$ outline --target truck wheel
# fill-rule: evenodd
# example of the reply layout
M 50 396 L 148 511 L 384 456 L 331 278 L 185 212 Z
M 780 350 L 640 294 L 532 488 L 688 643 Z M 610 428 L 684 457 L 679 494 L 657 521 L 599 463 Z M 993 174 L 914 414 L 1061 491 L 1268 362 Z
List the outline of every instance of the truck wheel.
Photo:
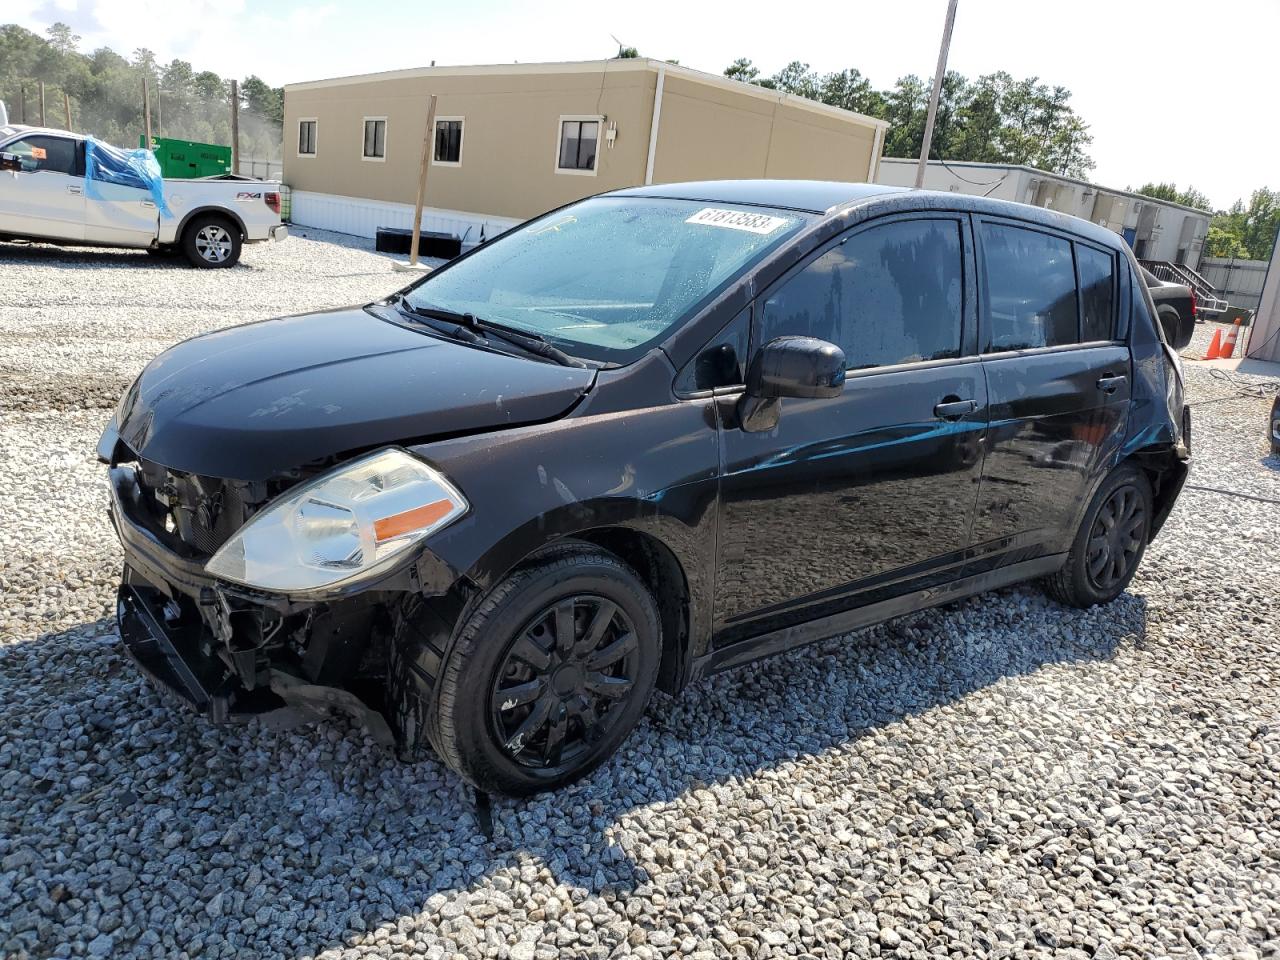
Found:
M 214 214 L 196 216 L 184 230 L 181 241 L 182 251 L 193 266 L 201 268 L 227 268 L 235 265 L 239 261 L 242 245 L 242 239 L 238 226 L 225 217 Z
M 1127 587 L 1139 566 L 1149 539 L 1152 513 L 1152 495 L 1149 481 L 1142 471 L 1130 465 L 1121 465 L 1104 480 L 1090 503 L 1062 569 L 1045 580 L 1046 591 L 1054 599 L 1064 604 L 1084 608 L 1111 601 Z
M 660 659 L 661 629 L 656 602 L 634 571 L 613 554 L 588 548 L 559 555 L 518 570 L 496 587 L 461 620 L 447 649 L 429 705 L 416 712 L 435 751 L 448 765 L 481 790 L 519 796 L 557 788 L 581 778 L 610 757 L 640 719 L 654 687 Z

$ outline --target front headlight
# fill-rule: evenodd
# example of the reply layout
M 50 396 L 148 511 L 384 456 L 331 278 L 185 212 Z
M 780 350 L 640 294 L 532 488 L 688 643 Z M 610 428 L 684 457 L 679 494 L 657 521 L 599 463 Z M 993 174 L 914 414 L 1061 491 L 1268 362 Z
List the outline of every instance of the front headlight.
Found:
M 453 522 L 468 510 L 467 500 L 441 473 L 399 449 L 386 449 L 335 469 L 280 496 L 249 521 L 218 550 L 205 566 L 209 574 L 251 587 L 280 592 L 317 590 L 384 572 L 424 538 Z

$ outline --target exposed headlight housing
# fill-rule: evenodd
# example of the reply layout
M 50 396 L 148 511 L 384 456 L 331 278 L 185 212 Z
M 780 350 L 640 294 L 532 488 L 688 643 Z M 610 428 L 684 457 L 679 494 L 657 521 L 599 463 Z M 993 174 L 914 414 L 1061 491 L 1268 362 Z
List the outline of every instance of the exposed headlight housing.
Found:
M 281 495 L 236 532 L 207 563 L 206 571 L 214 577 L 273 592 L 304 592 L 333 587 L 383 573 L 423 540 L 465 514 L 469 506 L 465 498 L 441 473 L 402 450 L 390 448 L 348 463 Z

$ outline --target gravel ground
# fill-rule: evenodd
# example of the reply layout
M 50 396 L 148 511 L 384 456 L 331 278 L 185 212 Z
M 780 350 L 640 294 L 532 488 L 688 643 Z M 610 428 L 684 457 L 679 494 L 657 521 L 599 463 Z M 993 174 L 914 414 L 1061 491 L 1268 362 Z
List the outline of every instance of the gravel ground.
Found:
M 494 802 L 494 840 L 484 839 L 469 795 L 436 761 L 401 766 L 343 720 L 286 732 L 213 726 L 163 705 L 123 656 L 109 615 L 120 556 L 104 515 L 103 475 L 91 452 L 116 396 L 145 361 L 168 343 L 214 326 L 383 295 L 404 282 L 362 242 L 309 232 L 272 248 L 249 248 L 241 268 L 208 274 L 135 254 L 0 247 L 0 955 L 8 957 L 749 957 L 1276 956 L 1280 934 L 1280 462 L 1266 458 L 1263 428 L 1274 381 L 1188 370 L 1198 458 L 1192 482 L 1128 593 L 1107 607 L 1084 612 L 1056 607 L 1032 587 L 1006 590 L 817 645 L 795 655 L 702 682 L 677 699 L 659 698 L 617 758 L 580 786 L 528 802 Z

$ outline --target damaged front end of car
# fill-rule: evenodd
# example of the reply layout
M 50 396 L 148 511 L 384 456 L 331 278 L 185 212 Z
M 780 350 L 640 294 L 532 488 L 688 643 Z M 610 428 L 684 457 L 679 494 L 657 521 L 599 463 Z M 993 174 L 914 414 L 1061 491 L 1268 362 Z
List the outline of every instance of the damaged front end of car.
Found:
M 430 466 L 396 447 L 262 481 L 225 480 L 172 470 L 138 456 L 118 434 L 113 420 L 99 446 L 99 458 L 109 465 L 110 516 L 124 550 L 125 566 L 117 598 L 117 618 L 125 650 L 161 692 L 216 723 L 256 718 L 277 729 L 342 712 L 359 721 L 381 745 L 403 749 L 418 727 L 416 718 L 398 718 L 389 693 L 393 642 L 405 601 L 453 584 L 455 576 L 421 546 L 425 537 L 465 514 L 469 506 L 460 493 Z

